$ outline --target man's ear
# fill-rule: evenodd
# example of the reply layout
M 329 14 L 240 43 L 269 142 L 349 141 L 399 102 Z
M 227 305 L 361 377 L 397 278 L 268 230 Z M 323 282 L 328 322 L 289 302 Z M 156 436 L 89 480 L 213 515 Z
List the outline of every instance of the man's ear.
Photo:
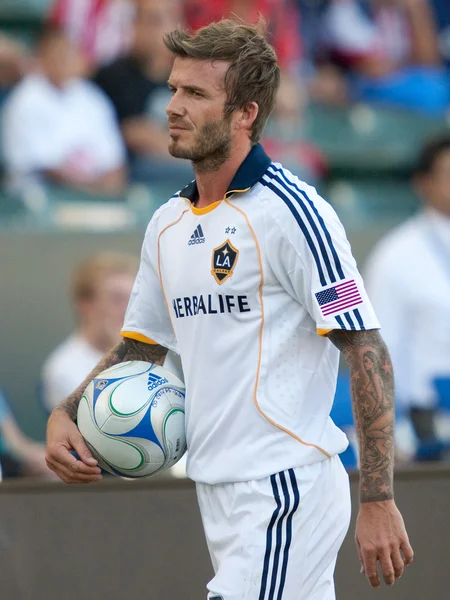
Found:
M 236 121 L 236 125 L 238 129 L 244 129 L 248 131 L 252 129 L 254 123 L 257 117 L 259 110 L 258 104 L 255 102 L 249 102 L 243 107 L 239 110 L 238 117 Z

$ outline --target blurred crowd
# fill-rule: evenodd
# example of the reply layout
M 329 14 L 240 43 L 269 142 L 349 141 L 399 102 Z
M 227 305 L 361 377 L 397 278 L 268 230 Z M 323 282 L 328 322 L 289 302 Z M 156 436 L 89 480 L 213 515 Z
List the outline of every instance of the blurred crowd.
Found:
M 29 46 L 0 33 L 0 109 L 2 121 L 0 147 L 4 171 L 3 186 L 12 194 L 23 194 L 32 185 L 58 185 L 92 195 L 121 196 L 130 183 L 150 185 L 167 184 L 174 191 L 194 177 L 190 164 L 169 156 L 165 108 L 171 95 L 166 85 L 172 60 L 163 42 L 164 33 L 179 26 L 195 29 L 228 15 L 255 23 L 263 13 L 280 61 L 282 80 L 277 106 L 263 142 L 269 154 L 312 184 L 319 182 L 327 166 L 318 148 L 302 137 L 304 112 L 310 104 L 341 108 L 362 102 L 442 119 L 450 107 L 450 4 L 449 0 L 169 0 L 54 0 L 38 38 Z M 450 138 L 443 136 L 423 148 L 411 183 L 424 204 L 421 212 L 384 238 L 373 251 L 366 266 L 367 285 L 394 361 L 399 409 L 399 460 L 447 458 L 450 427 L 439 415 L 444 407 L 450 416 Z M 76 329 L 48 358 L 42 368 L 40 400 L 47 413 L 79 384 L 104 352 L 116 342 L 137 266 L 133 257 L 107 253 L 90 259 L 74 275 L 71 296 L 77 323 Z M 0 462 L 6 475 L 47 475 L 43 447 L 21 433 L 7 400 L 0 393 Z M 175 356 L 168 356 L 169 368 L 180 369 Z M 343 401 L 349 406 L 348 388 Z M 336 422 L 344 428 L 351 423 Z
M 3 104 L 1 145 L 7 189 L 20 193 L 30 185 L 48 182 L 93 194 L 120 195 L 129 181 L 155 184 L 170 181 L 174 187 L 183 186 L 192 175 L 191 166 L 168 155 L 165 110 L 169 93 L 166 83 L 172 62 L 162 38 L 165 32 L 179 26 L 195 29 L 224 16 L 236 16 L 253 23 L 264 14 L 282 69 L 282 83 L 278 103 L 265 142 L 268 152 L 314 184 L 324 173 L 326 163 L 316 147 L 302 138 L 302 117 L 309 103 L 340 107 L 359 102 L 399 108 L 442 118 L 450 103 L 450 4 L 445 0 L 208 0 L 53 0 L 37 41 L 28 47 L 0 33 L 0 100 Z

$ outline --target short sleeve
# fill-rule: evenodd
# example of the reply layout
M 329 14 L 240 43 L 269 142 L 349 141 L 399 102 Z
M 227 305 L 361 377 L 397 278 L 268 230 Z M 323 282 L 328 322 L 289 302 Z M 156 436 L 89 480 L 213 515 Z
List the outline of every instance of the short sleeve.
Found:
M 158 274 L 157 257 L 157 232 L 155 216 L 148 227 L 142 248 L 140 266 L 129 301 L 121 334 L 125 337 L 148 343 L 157 343 L 178 353 L 175 335 L 172 326 L 168 309 Z
M 353 330 L 378 329 L 379 324 L 358 269 L 343 227 L 333 208 L 311 187 L 294 180 L 280 178 L 273 181 L 272 187 L 283 201 L 278 210 L 273 212 L 273 218 L 277 224 L 272 235 L 279 237 L 270 243 L 271 248 L 279 247 L 278 252 L 272 252 L 272 265 L 279 280 L 285 288 L 307 311 L 315 323 L 317 332 L 323 335 L 334 329 Z

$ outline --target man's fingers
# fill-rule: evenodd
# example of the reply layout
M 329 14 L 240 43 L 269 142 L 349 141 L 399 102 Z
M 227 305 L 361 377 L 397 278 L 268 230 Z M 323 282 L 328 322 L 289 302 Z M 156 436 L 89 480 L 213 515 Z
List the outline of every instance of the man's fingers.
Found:
M 65 468 L 61 468 L 58 474 L 66 483 L 79 484 L 84 484 L 93 483 L 102 480 L 102 475 L 97 474 L 93 475 L 90 475 L 82 473 L 75 473 L 70 470 Z
M 71 454 L 67 448 L 63 446 L 59 446 L 56 450 L 49 452 L 50 460 L 54 463 L 56 463 L 68 469 L 74 473 L 81 473 L 89 475 L 100 474 L 102 470 L 97 466 L 89 466 L 80 460 L 78 460 Z
M 394 569 L 395 577 L 396 579 L 400 578 L 403 574 L 404 568 L 404 562 L 399 549 L 392 551 L 391 558 Z
M 87 474 L 76 472 L 64 466 L 57 462 L 51 460 L 47 460 L 47 464 L 49 468 L 57 474 L 61 479 L 67 483 L 90 483 L 98 481 L 102 479 L 102 476 L 98 474 Z
M 406 539 L 406 540 L 402 542 L 400 548 L 403 554 L 404 558 L 404 561 L 405 567 L 413 562 L 414 554 L 413 550 L 410 544 L 408 539 Z
M 79 435 L 73 436 L 70 440 L 74 449 L 75 449 L 83 463 L 91 467 L 94 467 L 98 465 L 98 462 L 93 456 L 80 433 Z
M 365 573 L 364 568 L 364 563 L 362 554 L 361 550 L 361 546 L 358 537 L 356 537 L 355 542 L 356 540 L 356 544 L 359 561 L 361 566 L 360 567 L 360 573 L 363 574 Z
M 380 552 L 379 559 L 384 580 L 387 585 L 392 585 L 395 581 L 395 571 L 390 552 L 386 548 Z
M 377 570 L 377 555 L 375 549 L 372 547 L 361 547 L 361 551 L 363 560 L 363 565 L 365 574 L 371 586 L 376 588 L 380 586 L 380 582 Z

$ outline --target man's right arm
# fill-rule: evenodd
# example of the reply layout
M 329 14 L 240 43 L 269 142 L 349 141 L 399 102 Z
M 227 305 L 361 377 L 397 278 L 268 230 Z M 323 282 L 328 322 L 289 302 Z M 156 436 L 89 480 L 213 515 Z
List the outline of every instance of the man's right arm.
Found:
M 78 406 L 82 396 L 88 384 L 104 370 L 120 363 L 135 360 L 139 360 L 159 364 L 163 362 L 168 350 L 159 344 L 149 344 L 125 338 L 119 344 L 108 353 L 104 357 L 77 389 L 54 409 L 49 419 L 47 427 L 47 446 L 46 459 L 48 467 L 67 483 L 89 483 L 101 479 L 101 471 L 85 443 L 76 425 Z M 75 450 L 79 457 L 78 460 L 71 452 Z
M 107 369 L 122 362 L 137 360 L 149 362 L 162 365 L 168 350 L 158 344 L 149 344 L 125 338 L 121 342 L 108 353 L 103 358 L 75 391 L 56 407 L 54 411 L 63 411 L 67 413 L 74 422 L 76 421 L 78 406 L 84 391 L 89 384 L 98 374 Z

